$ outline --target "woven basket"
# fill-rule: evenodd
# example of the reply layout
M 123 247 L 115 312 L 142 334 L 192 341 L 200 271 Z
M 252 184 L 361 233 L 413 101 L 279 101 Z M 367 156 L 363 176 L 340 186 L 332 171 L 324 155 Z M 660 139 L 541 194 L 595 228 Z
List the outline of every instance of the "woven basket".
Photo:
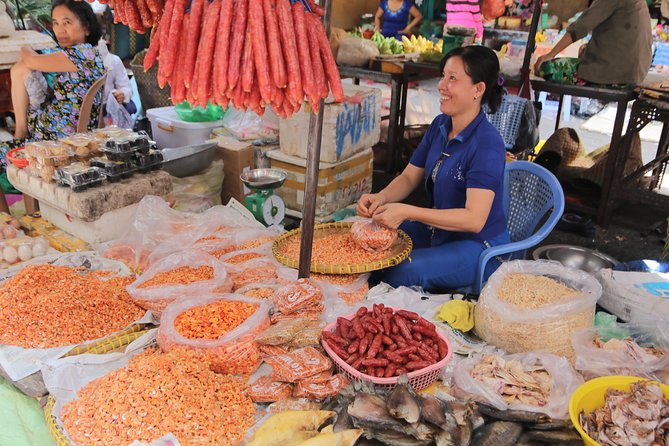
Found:
M 539 153 L 554 152 L 560 154 L 563 165 L 571 165 L 577 158 L 585 156 L 585 150 L 578 134 L 574 128 L 560 128 L 549 137 Z
M 336 274 L 359 274 L 387 268 L 398 264 L 408 258 L 412 249 L 412 239 L 403 231 L 398 229 L 398 238 L 391 248 L 387 258 L 366 263 L 354 264 L 324 264 L 312 262 L 310 271 L 315 273 Z M 301 229 L 296 229 L 278 237 L 273 243 L 272 251 L 276 259 L 281 263 L 296 270 L 299 266 L 299 258 L 288 257 L 281 253 L 283 245 L 290 243 L 299 243 L 301 235 Z M 313 249 L 317 249 L 318 243 L 318 238 L 332 234 L 349 232 L 353 222 L 334 222 L 330 223 L 319 224 L 314 227 L 314 238 Z
M 171 91 L 168 84 L 162 89 L 159 88 L 157 79 L 158 67 L 158 63 L 153 65 L 148 72 L 144 72 L 143 63 L 147 50 L 144 50 L 136 54 L 130 64 L 137 84 L 138 91 L 144 112 L 150 109 L 162 107 L 171 106 Z
M 632 136 L 630 151 L 623 170 L 623 177 L 627 176 L 643 165 L 641 154 L 641 141 L 638 133 L 634 133 Z M 603 184 L 605 176 L 609 174 L 606 170 L 606 166 L 609 154 L 608 150 L 599 157 L 593 166 L 584 172 L 583 178 L 588 180 L 600 186 Z M 640 180 L 636 180 L 634 184 L 638 184 Z M 625 142 L 624 138 L 621 143 Z

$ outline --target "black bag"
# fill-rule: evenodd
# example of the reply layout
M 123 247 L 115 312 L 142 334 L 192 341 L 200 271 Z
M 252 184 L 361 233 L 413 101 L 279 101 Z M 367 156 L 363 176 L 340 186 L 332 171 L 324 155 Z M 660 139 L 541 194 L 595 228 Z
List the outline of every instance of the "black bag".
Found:
M 515 154 L 523 153 L 524 154 L 531 152 L 538 143 L 540 138 L 539 131 L 539 124 L 541 116 L 542 106 L 541 102 L 528 100 L 525 105 L 525 106 L 518 133 L 512 152 Z

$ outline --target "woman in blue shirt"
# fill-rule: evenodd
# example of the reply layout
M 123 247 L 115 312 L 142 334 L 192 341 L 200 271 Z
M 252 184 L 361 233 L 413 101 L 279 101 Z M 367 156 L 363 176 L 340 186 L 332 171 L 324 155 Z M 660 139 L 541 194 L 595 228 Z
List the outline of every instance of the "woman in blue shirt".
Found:
M 375 27 L 386 37 L 394 37 L 400 40 L 402 35 L 410 35 L 413 29 L 422 19 L 422 13 L 414 5 L 412 0 L 381 0 L 379 7 L 375 15 Z M 409 24 L 409 18 L 410 14 L 413 18 Z M 381 25 L 381 19 L 383 16 L 383 25 Z
M 441 115 L 435 118 L 404 171 L 379 193 L 363 195 L 358 204 L 358 213 L 393 228 L 400 227 L 411 236 L 415 246 L 410 259 L 384 271 L 380 279 L 394 286 L 421 286 L 426 290 L 456 289 L 474 284 L 479 256 L 486 247 L 510 242 L 503 208 L 505 156 L 505 146 L 499 133 L 489 122 L 481 109 L 481 104 L 487 104 L 494 113 L 501 103 L 502 91 L 499 81 L 499 61 L 491 49 L 480 46 L 454 48 L 442 61 L 443 75 L 439 85 Z M 423 208 L 401 203 L 421 182 L 425 186 L 432 208 Z M 494 265 L 485 272 L 489 273 L 498 265 Z

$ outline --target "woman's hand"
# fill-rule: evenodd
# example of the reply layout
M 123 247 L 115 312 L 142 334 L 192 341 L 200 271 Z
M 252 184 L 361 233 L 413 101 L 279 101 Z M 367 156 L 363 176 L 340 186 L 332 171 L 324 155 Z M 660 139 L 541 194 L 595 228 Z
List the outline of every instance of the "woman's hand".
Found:
M 379 206 L 384 205 L 387 201 L 385 194 L 382 192 L 374 194 L 363 194 L 359 200 L 357 206 L 357 214 L 363 217 L 371 218 L 374 214 Z
M 28 57 L 33 56 L 39 54 L 30 47 L 28 46 L 22 46 L 20 50 L 20 55 L 19 60 L 21 61 L 25 61 L 25 58 Z
M 534 67 L 534 74 L 538 76 L 539 76 L 540 68 L 543 63 L 550 60 L 554 59 L 554 57 L 549 53 L 539 57 L 536 61 Z
M 119 104 L 123 104 L 125 97 L 123 92 L 121 91 L 115 90 L 117 91 L 112 91 L 112 94 L 115 98 Z
M 410 206 L 402 203 L 392 203 L 379 206 L 373 216 L 373 220 L 387 227 L 394 229 L 398 228 L 409 216 L 408 213 Z

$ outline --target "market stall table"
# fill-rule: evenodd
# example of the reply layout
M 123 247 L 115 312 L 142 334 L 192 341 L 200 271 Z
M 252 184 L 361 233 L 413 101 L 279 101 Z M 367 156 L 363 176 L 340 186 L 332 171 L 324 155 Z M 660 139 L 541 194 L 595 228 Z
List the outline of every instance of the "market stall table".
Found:
M 632 90 L 615 89 L 587 86 L 567 85 L 535 79 L 530 82 L 537 100 L 539 92 L 545 92 L 557 95 L 559 99 L 555 130 L 560 129 L 560 117 L 562 109 L 564 95 L 594 99 L 600 100 L 604 102 L 613 102 L 617 104 L 616 116 L 610 142 L 608 159 L 606 169 L 600 202 L 597 209 L 597 223 L 604 227 L 608 226 L 611 209 L 609 209 L 612 199 L 612 192 L 617 174 L 616 158 L 621 144 L 623 126 L 628 103 L 637 98 L 638 94 Z

